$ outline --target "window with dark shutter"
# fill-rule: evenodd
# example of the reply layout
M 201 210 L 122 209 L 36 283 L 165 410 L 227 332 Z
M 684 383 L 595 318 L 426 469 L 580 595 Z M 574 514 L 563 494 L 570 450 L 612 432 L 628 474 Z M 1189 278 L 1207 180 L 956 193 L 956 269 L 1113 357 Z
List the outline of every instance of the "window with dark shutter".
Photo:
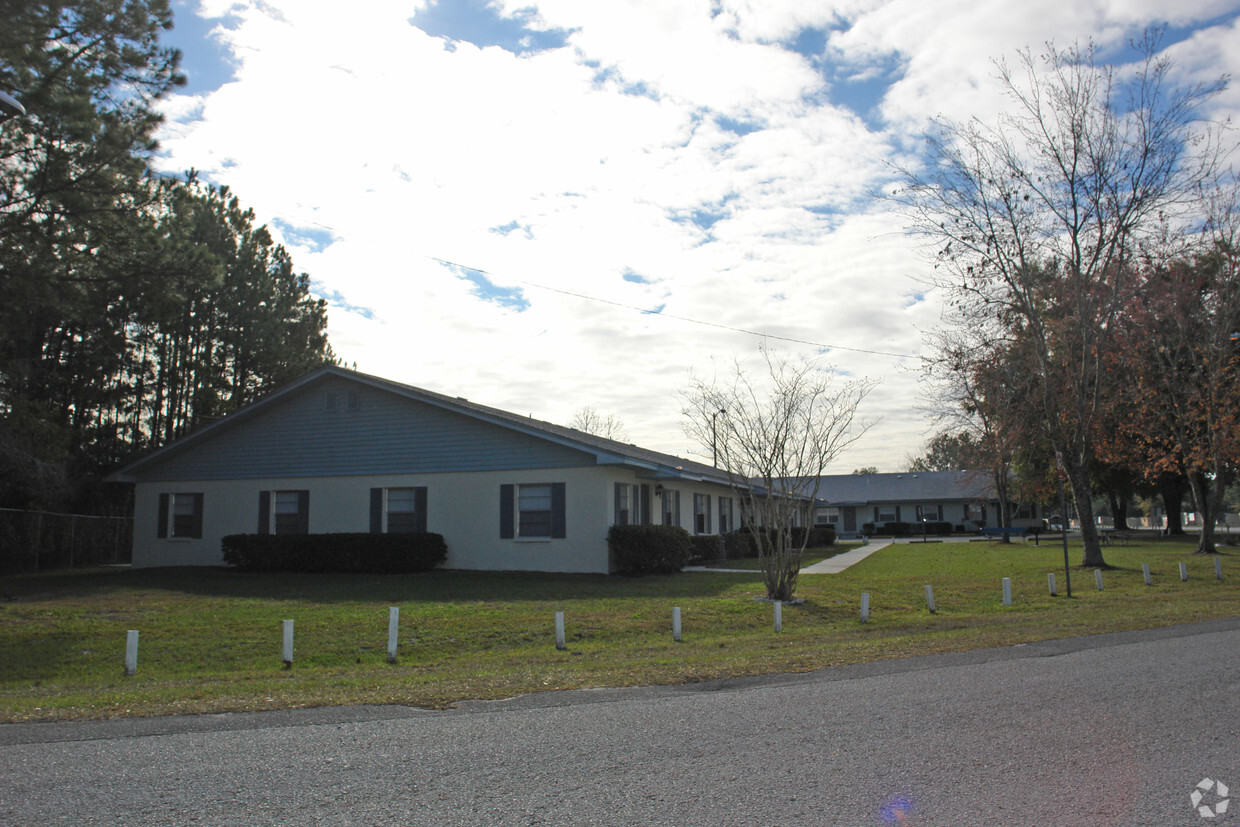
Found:
M 268 496 L 260 499 L 260 512 L 262 509 L 261 500 L 266 499 L 271 505 L 269 523 L 260 522 L 260 533 L 291 534 L 308 534 L 309 490 L 293 490 L 288 491 L 262 492 Z
M 552 536 L 552 504 L 552 486 L 548 484 L 526 485 L 519 485 L 517 504 L 518 510 L 518 536 L 535 538 Z
M 161 538 L 201 538 L 203 534 L 203 502 L 204 496 L 201 492 L 160 494 L 157 536 Z

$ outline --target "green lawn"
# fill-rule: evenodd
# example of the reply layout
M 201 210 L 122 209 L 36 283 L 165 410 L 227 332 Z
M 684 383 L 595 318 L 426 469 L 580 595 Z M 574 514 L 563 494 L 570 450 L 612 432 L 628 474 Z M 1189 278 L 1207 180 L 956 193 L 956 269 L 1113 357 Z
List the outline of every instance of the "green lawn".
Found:
M 760 573 L 694 572 L 648 578 L 455 572 L 405 576 L 243 574 L 224 569 L 92 570 L 0 578 L 0 721 L 279 708 L 331 704 L 388 703 L 440 706 L 465 698 L 497 698 L 546 689 L 693 681 L 731 675 L 803 670 L 848 663 L 1240 615 L 1240 556 L 1223 556 L 1224 580 L 1215 580 L 1213 559 L 1193 556 L 1193 542 L 1150 539 L 1104 552 L 1115 569 L 1105 572 L 1105 591 L 1096 591 L 1092 571 L 1072 569 L 1074 598 L 1064 597 L 1062 549 L 1057 545 L 939 543 L 889 546 L 838 575 L 802 575 L 797 590 L 803 602 L 783 607 L 783 632 L 772 630 L 772 606 L 764 601 Z M 385 663 L 388 606 L 402 609 L 399 663 Z M 296 620 L 295 663 L 287 670 L 280 661 L 280 620 Z M 138 673 L 124 677 L 122 663 L 127 629 L 141 631 Z M 566 614 L 568 649 L 555 650 L 553 614 Z M 684 642 L 674 643 L 670 631 L 672 607 L 682 608 Z M 1012 578 L 1014 606 L 1001 606 L 1001 577 Z M 871 594 L 871 622 L 858 622 L 861 592 Z M 938 612 L 931 615 L 924 606 L 924 584 L 933 583 Z M 1057 572 L 1061 597 L 1048 596 L 1049 571 Z M 1153 568 L 1154 587 L 1142 583 L 1141 562 Z M 1179 561 L 1189 564 L 1190 581 L 1179 581 Z

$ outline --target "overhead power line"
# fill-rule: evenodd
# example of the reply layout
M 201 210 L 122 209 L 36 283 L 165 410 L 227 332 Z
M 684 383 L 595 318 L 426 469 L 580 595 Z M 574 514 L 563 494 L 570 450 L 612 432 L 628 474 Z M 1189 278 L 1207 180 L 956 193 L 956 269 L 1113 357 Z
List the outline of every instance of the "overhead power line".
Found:
M 917 359 L 917 355 L 851 347 L 824 343 L 792 337 L 781 336 L 740 327 L 722 324 L 664 312 L 656 309 L 646 308 L 519 279 L 511 279 L 513 283 L 588 301 L 610 305 L 634 311 L 646 315 L 651 315 L 758 337 L 799 344 L 825 349 L 901 358 Z M 433 256 L 426 257 L 442 264 L 481 274 L 489 277 L 494 275 L 488 271 Z

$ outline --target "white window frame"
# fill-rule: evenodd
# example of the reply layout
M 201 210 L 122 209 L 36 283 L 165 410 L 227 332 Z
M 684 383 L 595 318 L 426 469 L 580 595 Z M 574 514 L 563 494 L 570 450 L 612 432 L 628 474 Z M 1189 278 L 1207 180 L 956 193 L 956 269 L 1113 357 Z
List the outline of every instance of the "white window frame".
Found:
M 515 511 L 513 528 L 515 538 L 523 539 L 551 540 L 554 532 L 553 503 L 553 485 L 549 483 L 533 483 L 531 484 L 516 484 L 513 493 L 513 502 Z M 524 529 L 522 515 L 527 512 L 533 514 L 540 514 L 545 512 L 546 516 L 546 533 L 527 533 Z M 546 509 L 522 508 L 522 496 L 527 495 L 532 504 L 537 497 L 539 501 L 545 496 Z M 544 493 L 534 489 L 544 489 Z
M 665 488 L 661 497 L 661 524 L 666 525 L 680 525 L 679 520 L 679 504 L 680 506 L 679 490 Z
M 270 534 L 300 534 L 301 517 L 300 504 L 300 490 L 272 490 L 270 500 Z M 281 532 L 279 528 L 280 522 L 280 515 L 294 515 L 297 519 L 294 530 Z M 293 510 L 287 510 L 288 501 L 291 496 L 292 500 Z
M 734 519 L 734 501 L 733 497 L 719 495 L 718 500 L 718 533 L 722 534 L 734 531 L 736 530 Z
M 619 503 L 614 503 L 613 518 L 613 525 L 635 525 L 640 524 L 641 517 L 640 486 L 635 484 L 615 483 L 613 489 L 613 498 L 618 491 L 623 500 Z
M 694 499 L 693 512 L 694 516 L 693 520 L 694 534 L 701 535 L 713 535 L 711 500 L 711 495 L 694 492 Z M 698 524 L 701 517 L 701 525 Z
M 180 540 L 199 539 L 199 535 L 195 535 L 194 530 L 195 522 L 201 523 L 202 517 L 200 510 L 195 507 L 201 500 L 201 494 L 197 492 L 169 492 L 166 519 L 167 530 L 165 539 L 174 540 Z M 178 516 L 189 517 L 189 529 L 183 532 L 178 530 L 177 521 Z M 188 509 L 178 514 L 178 508 Z
M 397 533 L 415 533 L 417 522 L 417 487 L 397 486 L 399 487 L 383 488 L 382 533 L 391 533 L 390 522 L 390 515 L 394 513 L 401 515 L 407 514 L 411 516 L 414 526 Z M 406 511 L 399 511 L 393 512 L 391 508 L 391 492 L 401 492 L 397 502 L 404 498 L 404 492 L 408 492 L 411 502 L 411 508 Z

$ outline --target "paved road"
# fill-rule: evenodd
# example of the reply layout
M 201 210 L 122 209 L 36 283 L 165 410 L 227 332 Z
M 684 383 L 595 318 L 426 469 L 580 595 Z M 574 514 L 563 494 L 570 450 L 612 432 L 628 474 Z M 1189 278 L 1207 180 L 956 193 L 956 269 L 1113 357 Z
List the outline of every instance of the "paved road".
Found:
M 0 823 L 7 825 L 319 824 L 338 825 L 774 825 L 1158 825 L 1240 824 L 1240 619 L 1165 629 L 847 667 L 806 674 L 673 687 L 541 694 L 436 713 L 389 707 L 0 727 Z M 1203 820 L 1189 803 L 1193 786 L 1208 776 L 1236 789 L 1236 811 Z

